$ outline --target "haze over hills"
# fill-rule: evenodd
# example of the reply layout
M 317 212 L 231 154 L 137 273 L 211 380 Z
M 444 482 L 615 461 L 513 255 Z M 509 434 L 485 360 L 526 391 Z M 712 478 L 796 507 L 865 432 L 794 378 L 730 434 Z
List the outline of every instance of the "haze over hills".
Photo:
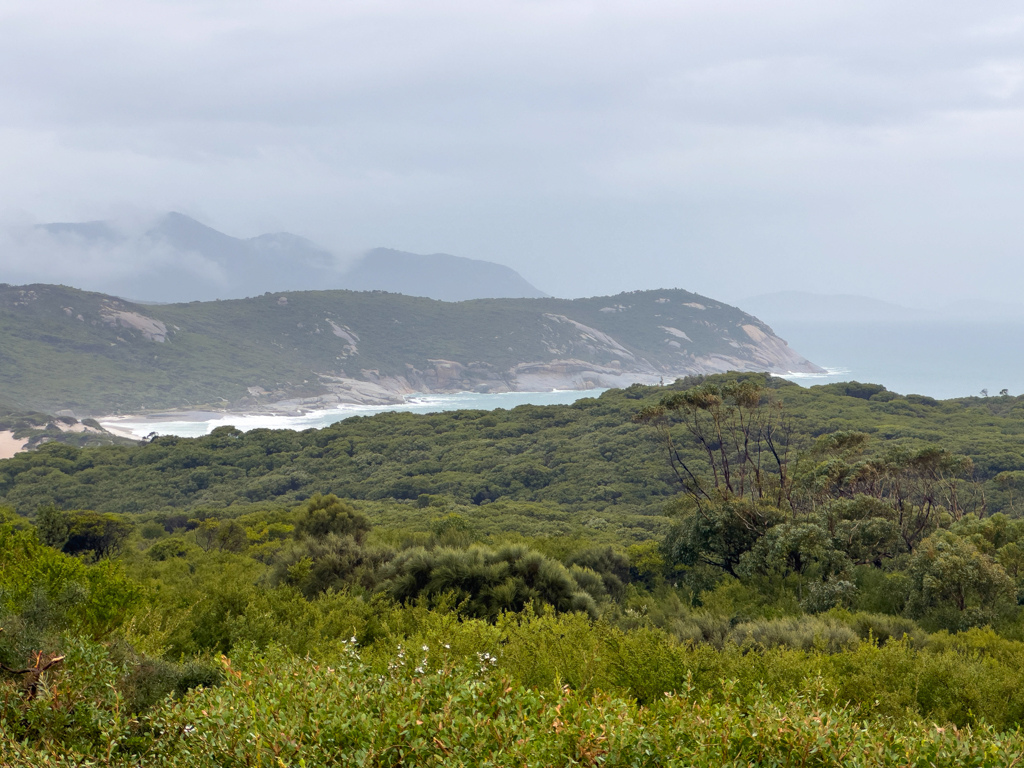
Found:
M 59 280 L 144 303 L 167 303 L 252 297 L 271 291 L 342 289 L 379 290 L 451 301 L 479 298 L 525 298 L 546 296 L 508 266 L 445 254 L 420 255 L 380 248 L 370 251 L 348 269 L 342 259 L 309 240 L 286 232 L 270 233 L 246 239 L 232 237 L 180 213 L 171 212 L 140 228 L 107 221 L 42 224 L 27 238 L 42 263 L 61 252 L 72 266 Z M 0 269 L 0 279 L 13 283 L 38 281 L 30 260 L 29 268 L 18 271 L 10 263 Z M 81 270 L 81 263 L 96 263 L 96 270 Z
M 344 287 L 353 290 L 381 290 L 413 296 L 422 296 L 445 301 L 462 301 L 481 298 L 541 298 L 547 295 L 530 284 L 511 268 L 496 263 L 443 254 L 420 255 L 382 248 L 369 251 L 343 275 Z
M 71 408 L 77 416 L 217 405 L 239 409 L 269 407 L 278 412 L 340 403 L 388 403 L 414 392 L 497 392 L 625 386 L 634 382 L 654 383 L 691 374 L 739 370 L 816 373 L 822 370 L 792 350 L 760 320 L 736 308 L 683 290 L 648 291 L 584 299 L 486 299 L 452 303 L 395 294 L 344 290 L 278 293 L 240 300 L 144 306 L 107 295 L 51 285 L 0 286 L 0 391 L 18 407 L 51 412 Z
M 848 294 L 821 294 L 797 291 L 784 291 L 750 297 L 739 302 L 743 308 L 770 323 L 789 321 L 862 322 L 869 321 L 876 322 L 910 320 L 921 317 L 922 311 L 864 296 Z
M 967 299 L 943 305 L 924 308 L 913 308 L 865 296 L 849 294 L 824 294 L 796 291 L 783 291 L 746 298 L 739 302 L 740 307 L 770 323 L 816 322 L 839 323 L 868 323 L 937 322 L 955 320 L 981 320 L 985 321 L 1018 320 L 1024 318 L 1024 305 L 976 299 Z
M 231 237 L 182 214 L 173 212 L 160 217 L 153 226 L 138 234 L 126 232 L 109 222 L 42 224 L 37 228 L 52 236 L 64 247 L 83 247 L 94 253 L 108 253 L 110 259 L 134 258 L 138 267 L 110 275 L 103 288 L 104 292 L 146 302 L 206 301 L 255 295 L 270 290 L 294 290 L 320 286 L 339 287 L 340 273 L 335 256 L 305 239 L 288 233 L 274 233 L 248 239 Z

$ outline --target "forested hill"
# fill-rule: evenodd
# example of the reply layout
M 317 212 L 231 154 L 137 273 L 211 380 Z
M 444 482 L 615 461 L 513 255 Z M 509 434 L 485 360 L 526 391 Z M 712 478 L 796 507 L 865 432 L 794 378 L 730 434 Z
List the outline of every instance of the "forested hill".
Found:
M 421 494 L 445 496 L 470 506 L 502 501 L 537 502 L 575 511 L 588 526 L 621 526 L 624 515 L 650 515 L 649 526 L 661 525 L 662 505 L 680 491 L 653 428 L 633 422 L 640 410 L 697 384 L 693 378 L 664 387 L 636 385 L 564 406 L 521 406 L 511 410 L 463 411 L 424 415 L 393 413 L 350 418 L 325 429 L 300 431 L 258 429 L 244 434 L 226 426 L 201 439 L 162 437 L 142 446 L 77 449 L 53 444 L 0 463 L 0 501 L 27 515 L 43 504 L 111 512 L 217 508 L 254 503 L 290 506 L 318 492 L 365 500 L 416 500 Z M 1007 396 L 937 401 L 927 397 L 897 395 L 878 385 L 848 383 L 805 388 L 773 377 L 769 395 L 791 427 L 785 444 L 793 469 L 811 489 L 848 481 L 855 473 L 838 460 L 806 463 L 816 440 L 829 435 L 864 434 L 864 456 L 912 468 L 919 486 L 930 460 L 940 455 L 965 455 L 974 465 L 968 469 L 938 469 L 943 476 L 981 481 L 971 503 L 984 503 L 984 512 L 1013 511 L 1022 504 L 1015 489 L 1024 479 L 1024 399 Z M 698 467 L 703 453 L 684 432 L 677 433 L 677 447 Z M 762 378 L 752 374 L 709 377 L 711 385 Z
M 0 286 L 0 393 L 20 408 L 52 412 L 71 408 L 77 416 L 219 404 L 246 408 L 290 400 L 290 407 L 337 402 L 393 402 L 405 392 L 542 390 L 618 386 L 728 370 L 811 371 L 818 368 L 794 352 L 762 322 L 736 308 L 681 290 L 658 290 L 584 299 L 487 299 L 452 303 L 379 292 L 326 291 L 271 294 L 249 299 L 168 305 L 138 305 L 110 296 L 53 285 Z

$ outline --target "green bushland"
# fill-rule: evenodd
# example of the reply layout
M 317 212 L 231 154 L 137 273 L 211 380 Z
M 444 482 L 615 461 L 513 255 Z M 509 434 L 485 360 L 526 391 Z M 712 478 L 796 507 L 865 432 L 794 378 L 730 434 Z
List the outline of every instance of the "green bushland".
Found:
M 9 506 L 0 529 L 0 665 L 39 672 L 0 675 L 0 765 L 225 765 L 572 764 L 641 765 L 1006 765 L 1024 746 L 1024 522 L 1016 514 L 1020 448 L 1017 399 L 1005 397 L 926 403 L 858 383 L 804 389 L 759 376 L 733 374 L 658 388 L 634 387 L 570 406 L 416 416 L 381 415 L 300 433 L 222 429 L 199 440 L 161 438 L 136 448 L 48 447 L 0 464 L 1 489 Z
M 563 510 L 594 510 L 589 526 L 614 525 L 618 520 L 664 518 L 664 505 L 680 490 L 653 429 L 631 421 L 643 408 L 657 405 L 663 397 L 705 383 L 765 379 L 759 375 L 736 375 L 681 381 L 665 388 L 635 386 L 563 406 L 522 406 L 509 410 L 472 410 L 424 415 L 393 413 L 347 419 L 325 429 L 302 431 L 256 429 L 244 434 L 227 426 L 199 439 L 161 437 L 139 447 L 115 446 L 80 451 L 53 444 L 0 463 L 0 501 L 31 515 L 40 503 L 118 513 L 210 507 L 220 509 L 252 504 L 289 504 L 305 500 L 316 492 L 360 500 L 416 500 L 422 495 L 445 496 L 483 512 L 482 503 L 501 500 L 552 504 L 552 520 Z M 884 391 L 892 399 L 878 400 L 847 394 L 848 384 L 805 388 L 771 377 L 766 384 L 774 402 L 782 404 L 788 421 L 791 463 L 803 470 L 817 472 L 819 484 L 841 480 L 837 451 L 862 449 L 861 459 L 880 459 L 890 452 L 933 448 L 971 460 L 971 476 L 981 482 L 986 513 L 1002 511 L 1017 515 L 1024 472 L 1024 397 L 965 398 L 926 404 Z M 817 439 L 851 433 L 865 436 L 862 443 L 819 447 L 818 456 L 811 455 Z M 693 444 L 679 446 L 694 461 L 702 454 Z
M 223 659 L 226 681 L 215 689 L 199 688 L 177 699 L 169 698 L 140 718 L 116 718 L 117 691 L 106 694 L 107 719 L 97 733 L 93 751 L 39 733 L 35 745 L 6 741 L 6 766 L 67 766 L 98 758 L 105 765 L 198 766 L 309 765 L 368 766 L 433 765 L 557 765 L 664 766 L 781 765 L 834 766 L 1012 766 L 1024 745 L 1018 732 L 1001 733 L 989 727 L 944 728 L 922 722 L 863 721 L 860 711 L 828 704 L 824 687 L 812 685 L 779 700 L 763 689 L 741 694 L 727 681 L 714 696 L 701 695 L 686 687 L 647 706 L 609 693 L 588 694 L 567 687 L 527 688 L 492 666 L 487 656 L 472 664 L 429 649 L 399 649 L 384 670 L 363 660 L 355 646 L 329 664 L 272 651 L 260 655 L 248 649 L 230 661 Z
M 1024 716 L 1024 644 L 986 629 L 928 634 L 903 617 L 835 611 L 819 616 L 788 615 L 734 579 L 717 586 L 699 609 L 685 605 L 666 587 L 647 592 L 604 548 L 577 553 L 576 559 L 609 566 L 629 582 L 621 604 L 603 597 L 601 618 L 538 601 L 520 612 L 474 619 L 459 595 L 401 603 L 384 591 L 329 589 L 309 598 L 293 585 L 274 585 L 257 541 L 244 553 L 196 546 L 184 533 L 137 541 L 117 558 L 85 562 L 40 543 L 35 530 L 17 518 L 0 528 L 0 592 L 3 596 L 2 664 L 19 666 L 35 653 L 66 656 L 61 665 L 45 673 L 38 693 L 29 701 L 18 678 L 2 683 L 3 761 L 11 765 L 75 764 L 76 760 L 109 758 L 110 764 L 231 765 L 227 753 L 242 749 L 236 763 L 270 764 L 287 743 L 311 764 L 396 764 L 436 749 L 438 758 L 460 753 L 467 760 L 494 757 L 497 763 L 606 759 L 605 764 L 628 764 L 649 749 L 648 764 L 692 759 L 694 752 L 675 753 L 681 739 L 697 750 L 711 743 L 732 759 L 795 759 L 820 737 L 818 764 L 842 764 L 860 749 L 871 754 L 864 764 L 897 764 L 896 743 L 946 765 L 970 755 L 992 761 L 1020 744 L 1008 733 Z M 550 720 L 566 709 L 595 733 L 592 748 L 562 735 Z M 752 738 L 771 718 L 785 718 L 790 735 L 770 743 Z M 321 502 L 298 509 L 293 521 L 329 518 L 309 511 L 331 506 Z M 167 557 L 154 551 L 179 536 L 184 552 Z M 487 718 L 509 725 L 482 737 L 476 724 Z M 336 514 L 350 531 L 362 529 L 354 516 Z M 612 726 L 600 713 L 629 714 Z M 651 730 L 666 734 L 655 745 L 647 742 Z M 263 525 L 250 518 L 246 535 Z M 266 736 L 244 745 L 248 733 Z M 310 706 L 313 717 L 295 714 Z

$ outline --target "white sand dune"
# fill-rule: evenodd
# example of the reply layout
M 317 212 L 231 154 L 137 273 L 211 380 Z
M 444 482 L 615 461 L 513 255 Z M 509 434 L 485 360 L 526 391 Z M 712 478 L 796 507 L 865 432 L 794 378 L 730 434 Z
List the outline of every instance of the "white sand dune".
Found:
M 12 431 L 0 431 L 0 459 L 7 459 L 12 457 L 23 449 L 27 440 L 15 438 Z

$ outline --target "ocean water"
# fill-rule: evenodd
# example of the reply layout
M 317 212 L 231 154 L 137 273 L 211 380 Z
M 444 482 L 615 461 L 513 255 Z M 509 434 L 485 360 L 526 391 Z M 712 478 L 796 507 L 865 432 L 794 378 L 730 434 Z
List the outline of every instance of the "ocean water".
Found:
M 913 322 L 863 323 L 793 322 L 772 324 L 775 331 L 801 354 L 829 371 L 818 375 L 796 374 L 784 377 L 804 386 L 851 380 L 881 384 L 900 394 L 922 394 L 941 399 L 977 395 L 985 388 L 993 396 L 1004 388 L 1016 396 L 1024 391 L 1024 322 Z M 409 396 L 403 405 L 379 406 L 346 405 L 301 416 L 233 415 L 202 421 L 175 421 L 138 419 L 103 422 L 142 437 L 152 433 L 190 437 L 203 436 L 219 426 L 232 425 L 244 431 L 257 428 L 294 429 L 322 428 L 347 418 L 391 411 L 425 413 L 467 409 L 508 409 L 524 404 L 569 404 L 581 398 L 598 396 L 604 389 L 574 391 L 524 392 L 492 394 L 464 393 Z
M 920 394 L 942 399 L 979 395 L 984 388 L 993 396 L 1005 388 L 1013 395 L 1024 393 L 1024 323 L 1018 321 L 872 322 L 772 322 L 773 329 L 803 356 L 832 372 L 831 376 L 793 380 L 805 385 L 852 380 L 881 384 L 900 394 Z

